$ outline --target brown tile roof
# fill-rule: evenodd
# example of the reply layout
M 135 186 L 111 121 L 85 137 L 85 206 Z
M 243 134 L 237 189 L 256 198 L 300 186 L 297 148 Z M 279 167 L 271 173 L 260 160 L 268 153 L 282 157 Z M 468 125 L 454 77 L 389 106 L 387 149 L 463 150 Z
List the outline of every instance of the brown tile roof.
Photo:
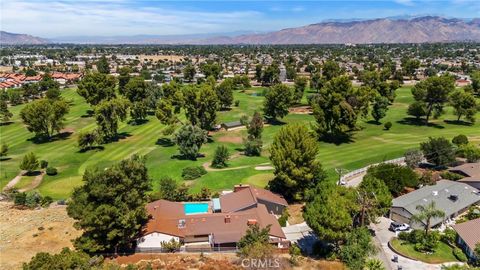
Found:
M 226 194 L 220 197 L 220 201 L 222 212 L 228 213 L 229 212 L 233 212 L 241 210 L 251 206 L 255 204 L 260 200 L 266 201 L 286 206 L 288 205 L 287 201 L 282 197 L 268 190 L 260 188 L 253 187 L 248 185 L 246 186 L 240 186 L 238 191 Z
M 453 226 L 454 229 L 458 234 L 461 237 L 471 250 L 474 250 L 477 243 L 480 243 L 480 218 L 476 218 L 478 219 L 471 220 L 463 223 L 457 224 Z
M 270 191 L 265 189 L 253 187 L 251 187 L 252 192 L 254 196 L 258 199 L 271 202 L 282 205 L 287 206 L 288 206 L 288 204 L 286 200 L 281 196 Z
M 480 177 L 480 162 L 475 162 L 477 163 L 467 163 L 448 169 L 451 171 L 460 172 L 466 176 L 469 177 Z

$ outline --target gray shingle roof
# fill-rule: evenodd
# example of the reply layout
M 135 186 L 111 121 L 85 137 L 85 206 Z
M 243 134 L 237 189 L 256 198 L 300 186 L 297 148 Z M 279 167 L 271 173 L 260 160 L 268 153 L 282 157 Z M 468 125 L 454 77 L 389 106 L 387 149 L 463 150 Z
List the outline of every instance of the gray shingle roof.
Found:
M 445 212 L 445 217 L 447 218 L 451 215 L 473 204 L 480 202 L 480 194 L 478 190 L 467 184 L 446 180 L 440 180 L 434 185 L 424 187 L 407 194 L 394 199 L 393 202 L 392 207 L 397 207 L 404 208 L 413 215 L 418 213 L 417 206 L 420 205 L 426 205 L 434 201 L 437 209 L 439 209 Z M 432 221 L 432 227 L 442 222 L 442 219 L 437 219 Z M 455 195 L 459 197 L 456 201 L 449 198 L 451 195 Z

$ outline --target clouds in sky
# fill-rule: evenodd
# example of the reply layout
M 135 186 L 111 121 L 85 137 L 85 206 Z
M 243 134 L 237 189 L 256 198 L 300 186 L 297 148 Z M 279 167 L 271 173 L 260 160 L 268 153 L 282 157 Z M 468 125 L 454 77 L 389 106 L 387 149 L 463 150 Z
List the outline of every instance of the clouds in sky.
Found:
M 86 35 L 103 35 L 107 36 L 145 34 L 167 35 L 205 33 L 216 33 L 238 31 L 267 31 L 319 22 L 328 19 L 371 18 L 404 15 L 427 14 L 437 14 L 454 17 L 480 17 L 480 1 L 461 0 L 439 1 L 426 0 L 421 2 L 413 0 L 370 1 L 206 1 L 105 0 L 1 0 L 1 29 L 5 31 L 30 34 L 47 37 Z

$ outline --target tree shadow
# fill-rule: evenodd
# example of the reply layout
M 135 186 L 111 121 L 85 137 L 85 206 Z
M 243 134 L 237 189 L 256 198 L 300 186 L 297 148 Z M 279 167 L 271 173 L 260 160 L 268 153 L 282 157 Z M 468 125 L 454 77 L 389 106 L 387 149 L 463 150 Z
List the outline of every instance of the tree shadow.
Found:
M 103 151 L 105 148 L 105 147 L 100 145 L 98 146 L 91 146 L 84 149 L 82 149 L 77 152 L 82 153 L 83 153 L 93 150 Z
M 165 147 L 171 147 L 175 145 L 175 143 L 171 140 L 173 139 L 167 138 L 161 138 L 156 141 L 156 145 L 159 145 Z
M 320 136 L 320 141 L 322 141 L 328 143 L 332 143 L 336 145 L 339 145 L 347 143 L 353 143 L 354 141 L 352 135 L 349 133 L 345 133 L 341 134 L 328 134 Z
M 10 157 L 2 157 L 1 156 L 0 161 L 7 161 L 13 159 Z
M 0 123 L 0 126 L 6 126 L 10 125 L 14 123 L 13 121 L 6 121 L 8 122 L 4 122 Z
M 65 140 L 69 138 L 73 132 L 67 131 L 59 133 L 58 133 L 50 137 L 42 136 L 35 136 L 32 138 L 27 139 L 27 141 L 30 141 L 36 144 L 40 144 L 57 141 L 60 140 Z
M 277 119 L 269 118 L 267 118 L 268 125 L 269 124 L 273 126 L 281 126 L 286 124 L 286 122 L 281 121 Z
M 225 107 L 227 108 L 223 107 L 219 109 L 221 110 L 219 111 L 226 112 L 230 111 L 233 109 L 230 107 Z
M 445 127 L 441 125 L 434 123 L 430 123 L 426 124 L 424 119 L 419 119 L 411 117 L 405 117 L 404 119 L 396 121 L 398 123 L 404 125 L 405 125 L 424 126 L 437 128 L 440 129 L 444 129 Z
M 89 109 L 89 111 L 88 109 L 84 115 L 81 115 L 81 118 L 86 118 L 93 117 L 94 115 L 94 110 Z
M 152 116 L 156 115 L 155 114 L 155 111 L 147 111 L 147 115 Z
M 129 121 L 128 124 L 135 126 L 144 124 L 148 122 L 150 120 L 146 119 L 133 119 Z
M 445 120 L 443 121 L 447 124 L 457 125 L 466 126 L 471 126 L 474 125 L 470 122 L 468 122 L 461 120 Z
M 370 120 L 365 123 L 367 123 L 373 125 L 377 125 L 377 126 L 381 125 L 381 123 L 374 120 Z
M 28 176 L 39 176 L 41 173 L 41 171 L 33 171 L 31 172 L 27 172 L 23 175 Z
M 192 159 L 184 155 L 179 154 L 175 154 L 171 156 L 171 159 L 184 160 L 188 160 L 195 161 L 199 158 L 201 158 L 205 157 L 205 154 L 199 153 L 195 159 Z

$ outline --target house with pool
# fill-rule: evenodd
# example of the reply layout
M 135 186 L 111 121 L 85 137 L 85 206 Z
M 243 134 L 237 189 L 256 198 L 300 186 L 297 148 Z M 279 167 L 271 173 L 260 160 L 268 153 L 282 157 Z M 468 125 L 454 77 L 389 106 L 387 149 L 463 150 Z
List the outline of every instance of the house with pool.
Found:
M 173 239 L 182 243 L 182 249 L 186 251 L 212 251 L 235 250 L 238 242 L 245 234 L 250 225 L 258 224 L 262 229 L 270 225 L 270 243 L 279 248 L 289 248 L 289 243 L 277 219 L 288 205 L 284 198 L 267 190 L 246 185 L 237 185 L 232 192 L 223 193 L 219 198 L 215 198 L 209 201 L 199 202 L 175 202 L 164 200 L 158 200 L 150 203 L 146 206 L 149 216 L 149 220 L 145 226 L 141 237 L 137 239 L 137 251 L 146 251 L 161 250 L 161 242 Z

